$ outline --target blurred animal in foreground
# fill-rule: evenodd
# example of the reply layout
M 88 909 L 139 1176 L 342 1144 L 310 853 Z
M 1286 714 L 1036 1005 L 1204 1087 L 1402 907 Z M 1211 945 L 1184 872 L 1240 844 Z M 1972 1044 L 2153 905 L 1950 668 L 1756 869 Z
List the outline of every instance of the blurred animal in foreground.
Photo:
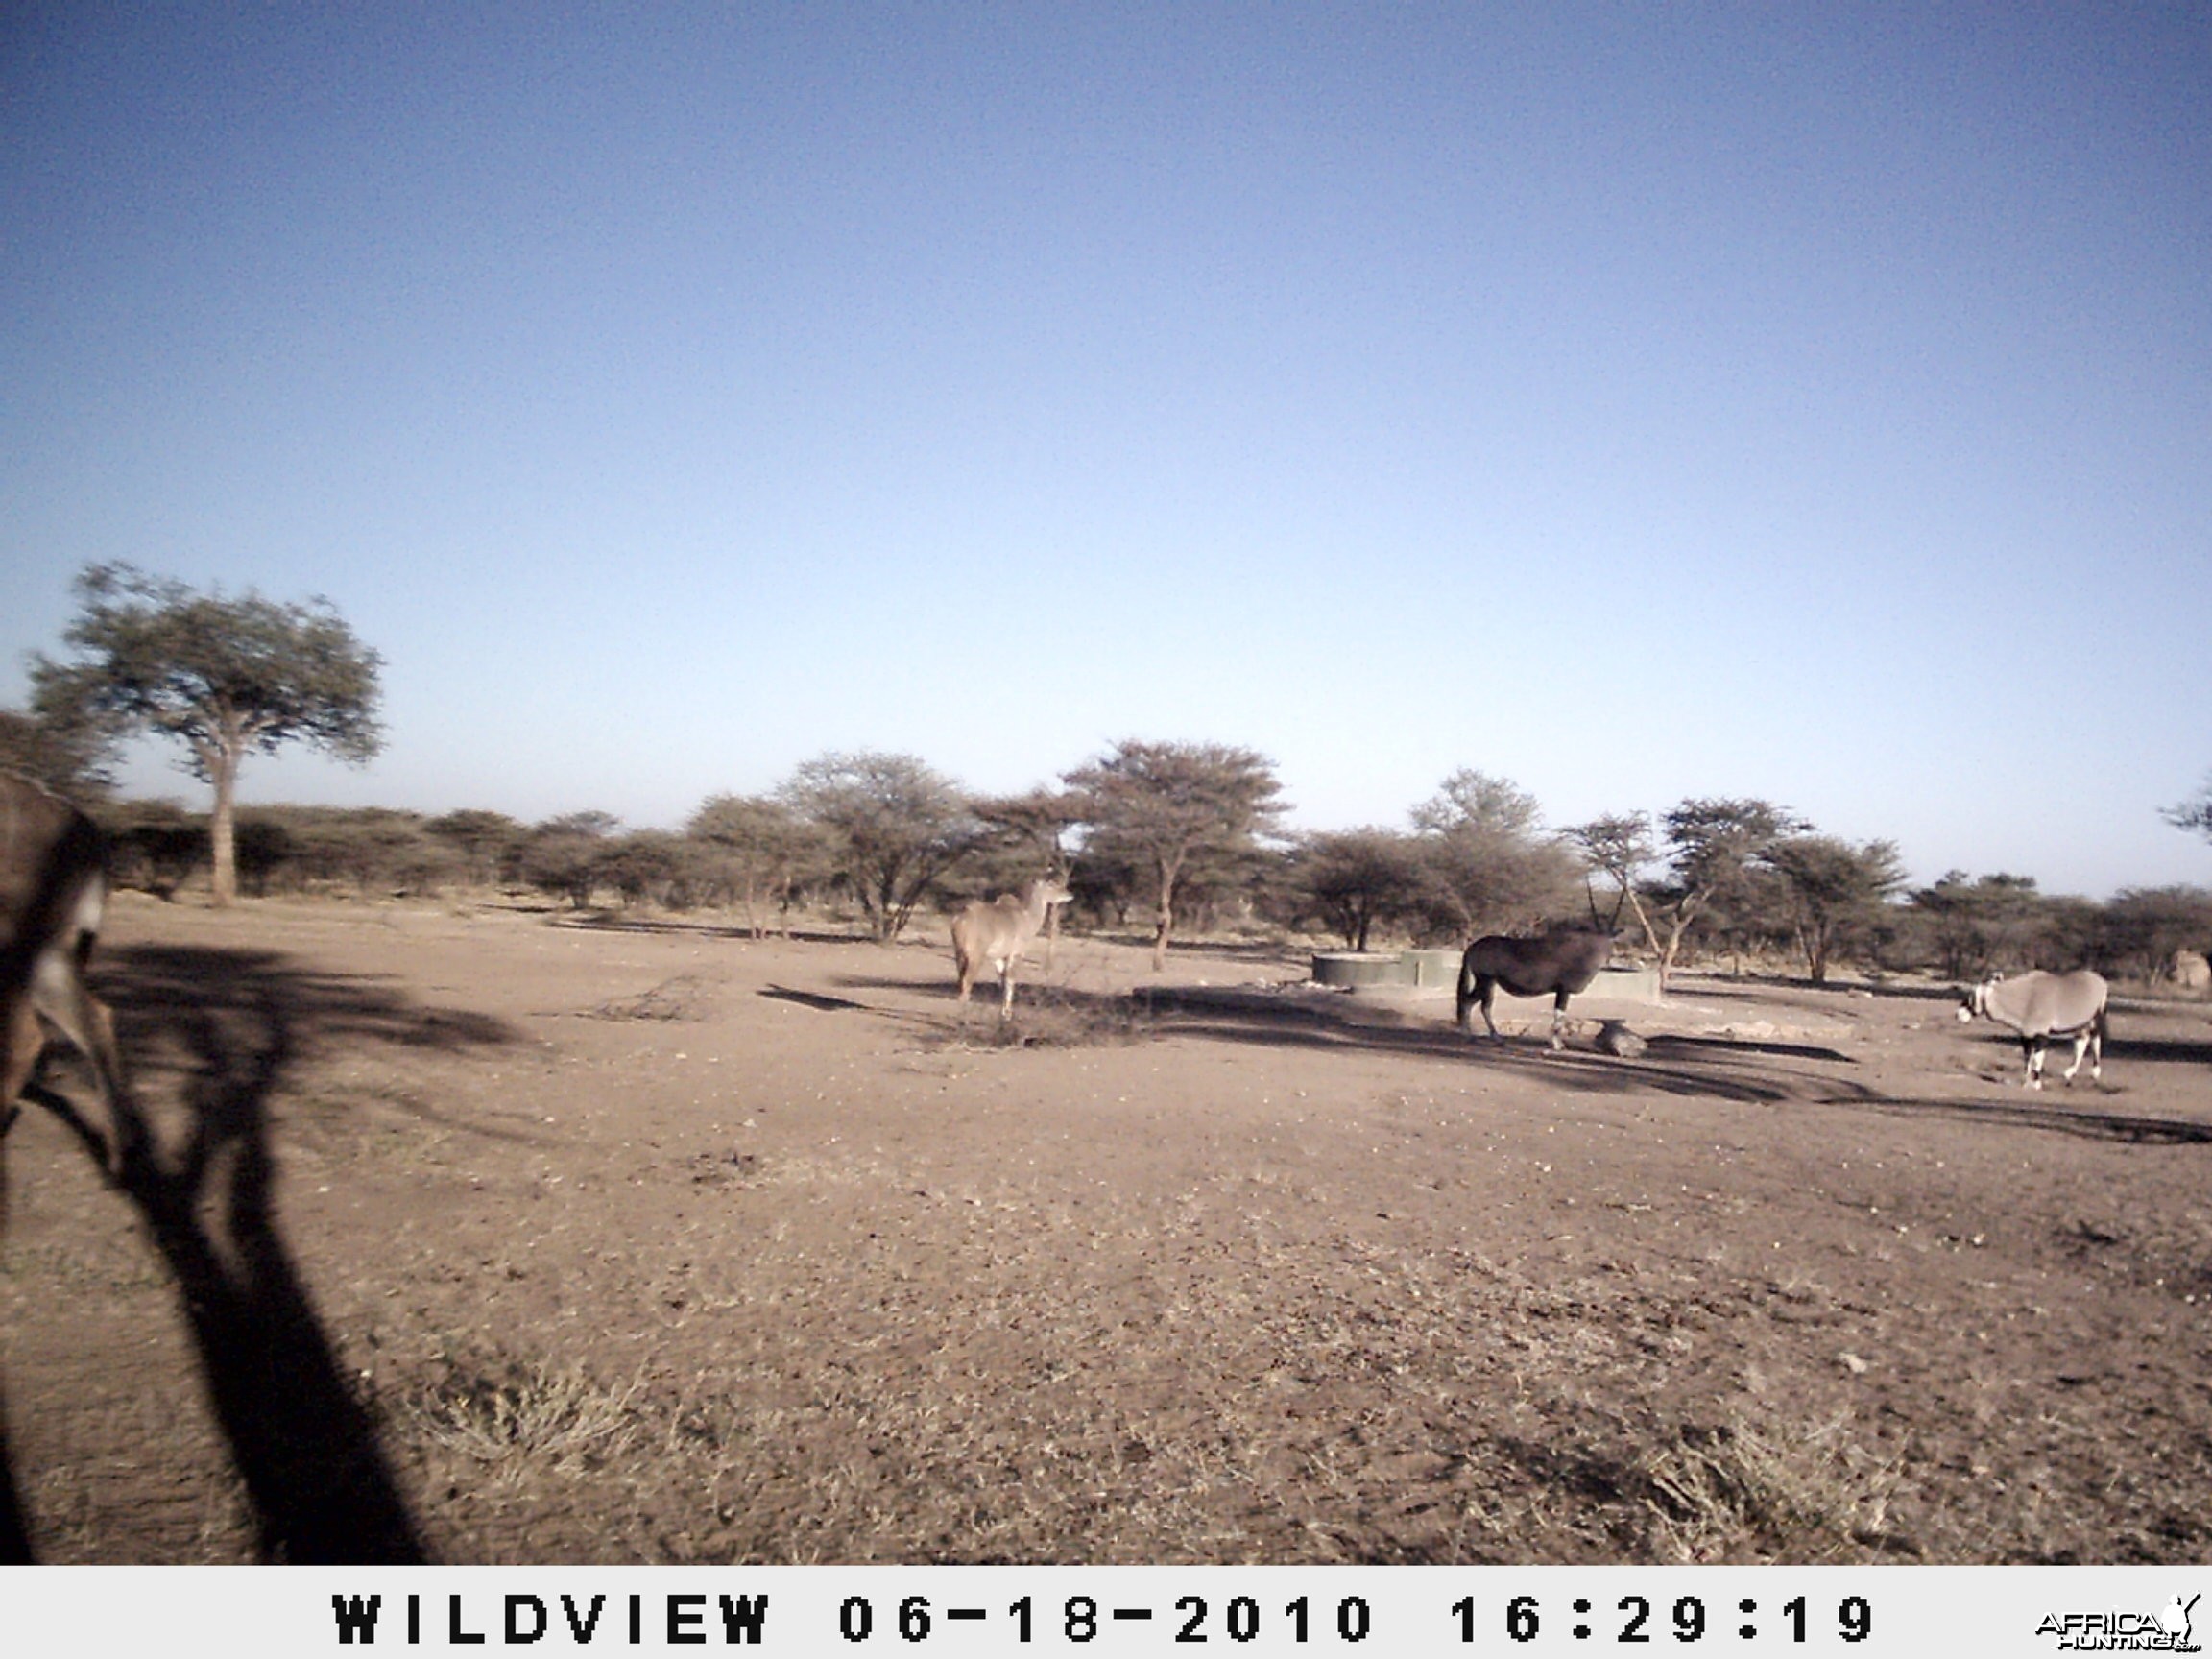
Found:
M 19 1111 L 18 1102 L 31 1086 L 51 1031 L 64 1039 L 88 1060 L 107 1114 L 107 1161 L 110 1174 L 122 1171 L 128 1132 L 136 1120 L 127 1106 L 123 1070 L 109 1010 L 88 990 L 84 974 L 104 915 L 108 890 L 105 839 L 84 813 L 38 785 L 12 775 L 0 775 L 0 1135 Z

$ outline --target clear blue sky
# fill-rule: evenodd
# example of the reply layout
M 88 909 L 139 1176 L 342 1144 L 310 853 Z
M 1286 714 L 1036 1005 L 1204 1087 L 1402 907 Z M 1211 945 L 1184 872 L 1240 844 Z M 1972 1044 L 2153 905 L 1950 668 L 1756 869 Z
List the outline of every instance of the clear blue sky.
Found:
M 1462 765 L 1514 780 L 1559 824 L 1710 794 L 1764 795 L 1849 838 L 1893 837 L 1915 873 L 2015 871 L 2060 892 L 2212 878 L 2212 848 L 2158 819 L 2212 772 L 2212 8 L 2190 6 L 107 6 L 30 4 L 0 15 L 0 702 L 21 702 L 27 653 L 58 649 L 77 569 L 101 559 L 281 599 L 325 594 L 386 659 L 387 752 L 365 773 L 304 760 L 251 762 L 244 798 L 493 807 L 528 819 L 589 807 L 673 827 L 711 792 L 766 790 L 826 749 L 908 751 L 979 790 L 1044 783 L 1126 736 L 1241 742 L 1274 758 L 1302 828 L 1394 822 Z M 130 781 L 197 801 L 200 790 L 155 752 Z

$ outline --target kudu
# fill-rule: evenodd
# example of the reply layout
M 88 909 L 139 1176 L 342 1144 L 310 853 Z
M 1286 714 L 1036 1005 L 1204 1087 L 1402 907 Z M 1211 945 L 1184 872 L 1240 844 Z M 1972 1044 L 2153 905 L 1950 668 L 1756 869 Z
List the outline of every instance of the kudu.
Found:
M 87 1058 L 107 1113 L 107 1162 L 110 1173 L 119 1174 L 137 1120 L 127 1100 L 123 1069 L 109 1011 L 87 988 L 84 973 L 103 918 L 108 891 L 105 838 L 92 821 L 76 807 L 28 780 L 0 773 L 0 1136 L 18 1112 L 18 1102 L 32 1082 L 51 1028 Z
M 958 974 L 958 1001 L 967 1002 L 974 983 L 986 965 L 998 972 L 1002 991 L 1001 1018 L 1011 1018 L 1015 967 L 1045 924 L 1049 906 L 1070 901 L 1072 892 L 1058 879 L 1047 876 L 1032 882 L 1022 899 L 1008 894 L 991 902 L 973 900 L 951 923 L 951 936 Z

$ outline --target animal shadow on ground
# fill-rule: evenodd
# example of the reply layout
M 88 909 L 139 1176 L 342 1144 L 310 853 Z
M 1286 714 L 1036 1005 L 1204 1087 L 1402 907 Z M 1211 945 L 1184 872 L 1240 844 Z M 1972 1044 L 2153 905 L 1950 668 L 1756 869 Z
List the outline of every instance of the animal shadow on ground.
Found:
M 836 1012 L 861 1010 L 867 1005 L 846 998 L 769 984 L 757 994 L 763 998 L 789 1002 L 823 1012 Z
M 1176 988 L 1141 992 L 1137 999 L 1160 1019 L 1156 1029 L 1229 1042 L 1331 1050 L 1355 1047 L 1461 1064 L 1510 1068 L 1564 1093 L 1604 1094 L 1645 1091 L 1758 1105 L 1807 1103 L 2007 1123 L 2082 1139 L 2151 1144 L 2212 1144 L 2212 1125 L 2186 1119 L 2125 1115 L 2087 1104 L 2064 1105 L 2013 1089 L 1997 1100 L 1984 1094 L 1896 1094 L 1844 1074 L 1858 1064 L 1839 1050 L 1817 1046 L 1719 1038 L 1654 1036 L 1646 1060 L 1623 1060 L 1577 1049 L 1556 1054 L 1537 1040 L 1471 1040 L 1450 1027 L 1352 1023 L 1325 1006 Z M 2139 1052 L 2165 1058 L 2197 1059 L 2195 1045 L 2145 1043 Z M 2017 1052 L 2008 1034 L 2003 1044 Z
M 145 1079 L 170 1063 L 182 1072 L 180 1088 L 138 1136 L 113 1187 L 132 1205 L 171 1271 L 216 1415 L 253 1510 L 262 1558 L 296 1563 L 420 1563 L 429 1558 L 420 1532 L 398 1493 L 369 1411 L 349 1387 L 271 1210 L 270 1102 L 290 1070 L 324 1047 L 379 1043 L 454 1050 L 511 1041 L 501 1023 L 477 1015 L 422 1008 L 371 978 L 302 972 L 271 951 L 141 947 L 108 957 L 99 989 L 116 1010 L 123 1047 L 141 1085 L 130 1112 L 146 1112 Z M 36 1094 L 68 1124 L 97 1166 L 105 1159 L 105 1137 L 60 1094 L 40 1085 Z M 27 1533 L 20 1515 L 0 1514 L 0 1526 Z
M 1762 1103 L 1826 1096 L 1834 1085 L 1773 1063 L 1779 1057 L 1718 1043 L 1704 1045 L 1677 1063 L 1625 1061 L 1582 1050 L 1552 1051 L 1543 1040 L 1470 1038 L 1455 1027 L 1430 1021 L 1415 1024 L 1385 1024 L 1348 1021 L 1334 1008 L 1293 998 L 1261 998 L 1178 986 L 1140 992 L 1139 1000 L 1162 1021 L 1161 1028 L 1227 1042 L 1332 1050 L 1358 1048 L 1469 1066 L 1502 1067 L 1541 1078 L 1553 1089 L 1579 1094 L 1616 1094 L 1639 1090 Z
M 2106 1064 L 2132 1062 L 2164 1062 L 2179 1064 L 2212 1065 L 2212 1039 L 2151 1037 L 2121 1034 L 2107 1036 L 2103 1046 Z M 2060 1058 L 2071 1046 L 2062 1040 L 2053 1043 L 2053 1058 Z M 2006 1038 L 2008 1044 L 2017 1053 L 2017 1046 Z
M 851 933 L 785 928 L 781 925 L 757 928 L 749 925 L 720 924 L 629 916 L 621 913 L 589 912 L 562 912 L 550 924 L 561 929 L 604 933 L 696 937 L 702 939 L 854 946 L 876 943 L 872 938 Z

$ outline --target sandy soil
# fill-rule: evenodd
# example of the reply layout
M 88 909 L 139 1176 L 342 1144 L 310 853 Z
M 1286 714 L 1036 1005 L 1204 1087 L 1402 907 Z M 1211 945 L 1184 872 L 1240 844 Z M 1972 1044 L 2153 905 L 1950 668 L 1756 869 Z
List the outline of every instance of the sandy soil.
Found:
M 1304 959 L 1262 950 L 1184 950 L 1157 979 L 1133 944 L 1065 939 L 1007 1031 L 988 1004 L 956 1005 L 942 926 L 910 943 L 751 940 L 697 925 L 600 928 L 524 909 L 249 903 L 228 914 L 124 896 L 100 960 L 158 1153 L 108 1183 L 82 1124 L 34 1107 L 7 1139 L 12 1203 L 0 1279 L 8 1465 L 35 1549 L 48 1561 L 428 1558 L 454 1561 L 2200 1561 L 2212 1552 L 2212 1022 L 2202 1005 L 2120 1009 L 2102 1085 L 2022 1091 L 2016 1046 L 1992 1025 L 1959 1026 L 1943 996 L 1695 980 L 1632 1022 L 1653 1041 L 1643 1059 L 1547 1052 L 1538 1035 L 1470 1045 L 1448 1007 L 1288 989 Z

